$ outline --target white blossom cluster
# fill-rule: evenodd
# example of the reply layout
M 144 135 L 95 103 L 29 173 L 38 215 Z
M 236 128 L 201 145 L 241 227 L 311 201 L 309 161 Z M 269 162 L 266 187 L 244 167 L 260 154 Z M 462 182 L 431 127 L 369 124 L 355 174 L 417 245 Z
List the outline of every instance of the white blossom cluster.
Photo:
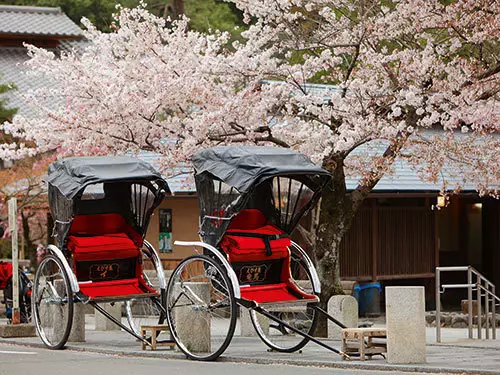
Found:
M 360 184 L 367 183 L 389 172 L 396 156 L 408 158 L 422 178 L 441 182 L 441 170 L 448 166 L 466 181 L 475 183 L 479 191 L 486 193 L 500 186 L 499 157 L 499 66 L 500 3 L 484 0 L 458 0 L 446 5 L 437 0 L 411 0 L 386 2 L 327 0 L 232 0 L 243 11 L 249 26 L 243 34 L 244 41 L 229 45 L 229 35 L 218 32 L 208 35 L 189 30 L 187 19 L 172 21 L 155 17 L 142 8 L 121 10 L 117 17 L 114 33 L 104 34 L 85 21 L 90 46 L 83 55 L 67 54 L 57 58 L 50 52 L 29 46 L 31 74 L 45 74 L 60 84 L 57 90 L 40 89 L 27 94 L 27 101 L 40 109 L 40 117 L 33 119 L 16 116 L 12 124 L 5 123 L 2 129 L 21 139 L 19 143 L 1 145 L 0 156 L 9 159 L 57 148 L 63 154 L 102 154 L 153 150 L 166 156 L 165 167 L 189 159 L 194 150 L 211 145 L 247 142 L 291 147 L 305 153 L 318 163 L 341 159 L 347 174 L 360 176 Z M 385 140 L 393 152 L 385 155 L 353 152 L 375 140 Z M 49 109 L 44 103 L 48 96 L 64 97 L 67 105 L 57 110 Z

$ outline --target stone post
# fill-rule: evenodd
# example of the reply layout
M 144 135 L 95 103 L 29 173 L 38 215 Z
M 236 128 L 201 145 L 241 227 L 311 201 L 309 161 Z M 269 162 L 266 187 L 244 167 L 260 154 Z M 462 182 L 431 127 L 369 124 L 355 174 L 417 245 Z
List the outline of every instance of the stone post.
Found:
M 335 295 L 330 298 L 327 308 L 330 315 L 334 318 L 342 323 L 349 328 L 358 328 L 358 302 L 353 296 L 345 295 Z M 341 332 L 342 328 L 330 321 L 328 321 L 328 338 L 332 338 L 341 339 Z
M 198 309 L 192 305 L 176 308 L 174 312 L 174 319 L 176 323 L 176 331 L 181 341 L 190 351 L 197 352 L 210 352 L 211 329 L 210 314 L 202 309 Z M 208 283 L 198 282 L 185 282 L 181 285 L 185 288 L 189 288 L 192 294 L 201 300 L 200 305 L 209 303 L 210 299 L 210 291 Z M 175 289 L 181 287 L 176 284 L 173 295 L 179 294 Z
M 84 307 L 82 303 L 73 303 L 73 310 L 72 325 L 68 340 L 71 342 L 85 342 L 85 320 Z M 51 304 L 49 309 L 44 310 L 45 315 L 43 319 L 54 319 L 53 322 L 56 332 L 56 336 L 62 336 L 65 327 L 61 325 L 57 325 L 57 322 L 63 322 L 63 313 L 60 304 Z M 56 280 L 54 284 L 57 292 L 62 296 L 65 292 L 65 286 L 62 280 Z
M 85 342 L 85 306 L 81 303 L 73 303 L 73 317 L 72 328 L 68 340 L 70 342 Z
M 100 331 L 107 331 L 120 330 L 121 328 L 106 317 L 95 309 L 95 330 Z M 121 317 L 122 303 L 113 303 L 115 304 L 107 303 L 103 303 L 99 305 L 104 308 L 106 312 L 107 312 L 119 321 L 121 321 Z
M 385 291 L 386 297 L 387 348 L 388 363 L 401 364 L 422 363 L 426 363 L 426 339 L 425 316 L 425 296 L 424 287 L 386 287 Z
M 253 337 L 258 335 L 251 321 L 250 314 L 250 309 L 240 308 L 240 325 L 241 331 L 240 335 L 243 337 Z M 257 318 L 263 331 L 267 336 L 269 333 L 269 319 L 261 314 L 256 313 Z

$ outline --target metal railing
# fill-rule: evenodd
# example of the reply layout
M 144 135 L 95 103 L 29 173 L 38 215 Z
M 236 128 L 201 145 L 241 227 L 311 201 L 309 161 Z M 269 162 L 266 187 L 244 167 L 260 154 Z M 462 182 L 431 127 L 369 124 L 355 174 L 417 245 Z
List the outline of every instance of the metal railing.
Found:
M 500 298 L 495 293 L 495 285 L 493 284 L 475 269 L 471 266 L 457 266 L 455 267 L 436 267 L 436 341 L 441 343 L 441 323 L 440 319 L 441 313 L 441 308 L 440 295 L 447 289 L 455 289 L 466 288 L 468 292 L 468 296 L 467 300 L 468 306 L 468 335 L 469 339 L 473 339 L 473 292 L 476 292 L 477 310 L 477 327 L 478 331 L 477 336 L 478 340 L 482 338 L 482 301 L 484 296 L 486 340 L 490 338 L 489 331 L 490 326 L 489 321 L 490 311 L 492 315 L 491 327 L 492 331 L 492 339 L 496 339 L 496 314 L 495 316 L 496 301 L 500 302 Z M 467 284 L 449 284 L 441 285 L 441 272 L 448 272 L 467 271 Z

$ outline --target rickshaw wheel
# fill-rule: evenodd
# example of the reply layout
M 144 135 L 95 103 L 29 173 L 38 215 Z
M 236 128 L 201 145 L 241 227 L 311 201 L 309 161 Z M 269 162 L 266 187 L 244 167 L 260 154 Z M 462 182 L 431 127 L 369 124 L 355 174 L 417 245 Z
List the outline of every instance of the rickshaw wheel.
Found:
M 233 336 L 237 318 L 237 306 L 232 286 L 226 273 L 216 261 L 204 255 L 196 255 L 184 259 L 175 269 L 170 279 L 167 289 L 167 317 L 172 335 L 177 345 L 189 358 L 197 360 L 213 360 L 217 358 L 225 351 Z
M 153 297 L 147 298 L 136 298 L 125 302 L 125 310 L 128 322 L 130 327 L 136 334 L 141 335 L 140 329 L 141 325 L 150 325 L 163 324 L 165 320 L 165 314 L 160 306 L 165 306 L 163 298 Z
M 289 353 L 297 351 L 304 347 L 310 340 L 302 336 L 264 316 L 258 313 L 254 310 L 250 310 L 250 317 L 257 334 L 267 346 L 276 351 Z M 315 309 L 307 305 L 295 306 L 287 310 L 280 306 L 274 312 L 272 308 L 264 308 L 269 312 L 286 323 L 295 328 L 310 335 L 314 333 L 318 321 L 318 317 Z M 311 276 L 305 264 L 299 259 L 295 258 L 292 251 L 290 269 L 292 278 L 296 286 L 305 292 L 311 294 L 315 294 Z
M 73 294 L 68 275 L 60 259 L 53 255 L 46 255 L 38 267 L 34 280 L 32 298 L 34 319 L 38 335 L 46 346 L 51 349 L 61 349 L 66 343 L 70 333 L 73 319 Z
M 166 318 L 165 309 L 166 304 L 165 297 L 165 291 L 160 289 L 155 280 L 158 280 L 158 275 L 155 268 L 156 279 L 148 277 L 148 275 L 143 271 L 143 277 L 149 286 L 160 292 L 160 297 L 144 298 L 137 298 L 125 301 L 125 313 L 130 327 L 137 335 L 141 335 L 140 326 L 143 325 L 150 325 L 163 324 Z M 151 258 L 151 254 L 143 250 L 143 260 Z

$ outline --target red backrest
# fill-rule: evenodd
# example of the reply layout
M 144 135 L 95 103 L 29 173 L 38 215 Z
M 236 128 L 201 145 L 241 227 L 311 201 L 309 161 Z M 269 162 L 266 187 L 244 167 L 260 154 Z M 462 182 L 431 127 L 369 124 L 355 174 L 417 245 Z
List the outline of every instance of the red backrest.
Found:
M 277 259 L 288 257 L 288 247 L 290 244 L 290 238 L 270 239 L 270 245 L 273 251 L 273 256 L 264 255 L 266 250 L 264 239 L 258 235 L 263 235 L 284 234 L 281 230 L 269 222 L 261 211 L 254 209 L 244 209 L 232 221 L 225 235 L 220 243 L 221 248 L 228 254 L 231 262 L 240 262 Z M 249 235 L 239 235 L 236 233 L 246 233 Z M 252 233 L 257 234 L 252 237 Z
M 259 228 L 265 226 L 267 222 L 267 220 L 263 213 L 259 210 L 255 209 L 245 209 L 240 212 L 232 221 L 228 229 L 245 229 L 250 230 Z
M 142 245 L 142 238 L 125 220 L 121 215 L 113 213 L 107 214 L 81 215 L 75 217 L 71 225 L 70 230 L 68 235 L 75 234 L 100 235 L 118 233 L 125 233 L 138 245 Z

